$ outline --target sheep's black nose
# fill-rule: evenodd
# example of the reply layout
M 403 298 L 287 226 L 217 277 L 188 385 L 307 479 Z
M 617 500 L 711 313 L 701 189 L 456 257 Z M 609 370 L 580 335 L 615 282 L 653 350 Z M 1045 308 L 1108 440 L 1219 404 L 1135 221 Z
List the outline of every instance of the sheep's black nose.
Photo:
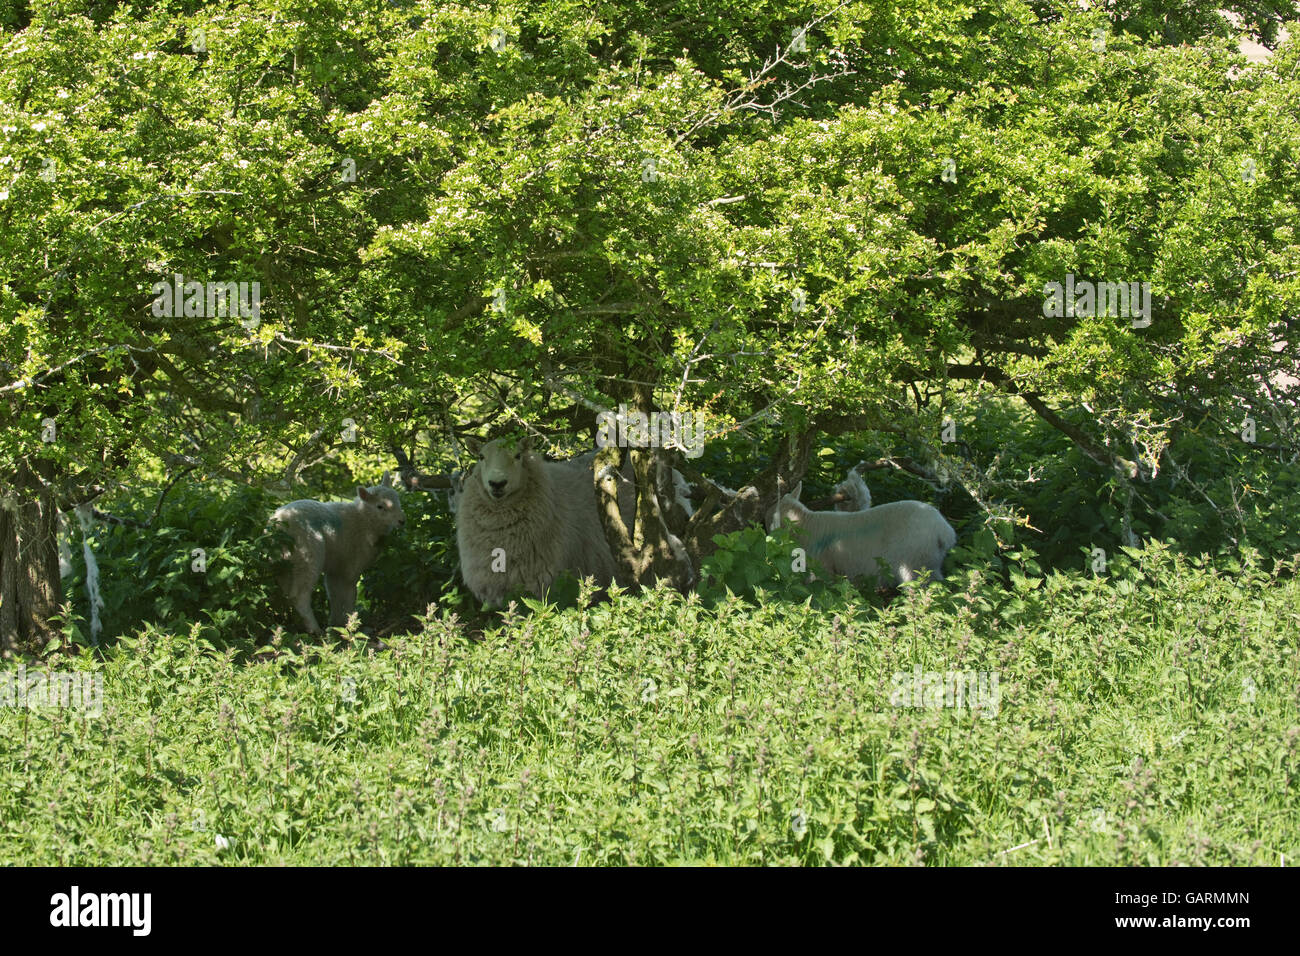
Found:
M 505 489 L 507 482 L 506 480 L 491 480 L 489 483 L 493 492 L 499 493 Z

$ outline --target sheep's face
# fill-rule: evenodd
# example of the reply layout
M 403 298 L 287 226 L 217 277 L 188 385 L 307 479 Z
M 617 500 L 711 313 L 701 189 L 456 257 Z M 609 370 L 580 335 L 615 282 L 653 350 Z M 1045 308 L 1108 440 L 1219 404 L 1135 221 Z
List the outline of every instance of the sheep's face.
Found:
M 779 527 L 783 524 L 798 525 L 802 523 L 804 512 L 803 506 L 794 495 L 787 494 L 779 501 L 775 511 L 774 529 Z
M 497 439 L 482 446 L 478 454 L 477 477 L 488 496 L 495 500 L 502 500 L 522 489 L 526 481 L 525 462 L 530 450 L 528 441 L 512 442 L 502 439 Z
M 837 502 L 834 506 L 836 511 L 845 512 L 853 512 L 867 510 L 871 507 L 871 497 L 870 492 L 865 483 L 855 472 L 851 472 L 850 477 L 836 485 L 834 490 L 835 494 L 844 496 L 845 500 Z
M 374 525 L 378 530 L 380 535 L 384 535 L 395 527 L 404 525 L 405 518 L 397 491 L 385 483 L 368 488 L 358 487 L 357 493 Z

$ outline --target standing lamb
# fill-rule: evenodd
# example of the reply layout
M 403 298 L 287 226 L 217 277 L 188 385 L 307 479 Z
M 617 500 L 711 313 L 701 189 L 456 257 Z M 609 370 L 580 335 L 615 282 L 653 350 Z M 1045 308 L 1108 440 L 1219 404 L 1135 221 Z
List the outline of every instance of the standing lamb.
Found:
M 858 512 L 812 512 L 799 502 L 801 483 L 780 500 L 774 510 L 774 529 L 785 521 L 796 527 L 795 533 L 810 560 L 818 562 L 827 572 L 851 578 L 875 578 L 880 575 L 879 558 L 887 565 L 891 585 L 913 580 L 924 569 L 930 569 L 932 579 L 943 580 L 942 565 L 947 552 L 956 543 L 956 533 L 936 508 L 926 503 L 912 500 L 891 502 Z
M 311 596 L 323 572 L 330 609 L 330 627 L 343 627 L 355 606 L 358 578 L 376 557 L 381 539 L 395 527 L 404 524 L 404 517 L 397 491 L 391 485 L 391 474 L 385 473 L 379 485 L 368 488 L 357 486 L 357 497 L 350 501 L 297 500 L 283 505 L 272 514 L 271 523 L 291 537 L 281 556 L 289 566 L 279 574 L 280 586 L 302 619 L 308 632 L 314 635 L 323 633 L 311 608 Z
M 593 578 L 598 587 L 606 587 L 615 577 L 616 567 L 598 515 L 592 473 L 595 452 L 565 462 L 546 462 L 532 451 L 528 439 L 517 444 L 498 438 L 478 448 L 478 462 L 466 478 L 457 509 L 457 542 L 463 578 L 475 597 L 489 606 L 501 606 L 508 597 L 522 591 L 541 596 L 562 571 Z
M 865 462 L 860 462 L 848 472 L 846 479 L 835 486 L 834 491 L 835 496 L 842 496 L 842 500 L 836 502 L 834 510 L 838 512 L 854 512 L 868 510 L 871 506 L 871 494 L 860 474 L 860 469 L 864 466 Z

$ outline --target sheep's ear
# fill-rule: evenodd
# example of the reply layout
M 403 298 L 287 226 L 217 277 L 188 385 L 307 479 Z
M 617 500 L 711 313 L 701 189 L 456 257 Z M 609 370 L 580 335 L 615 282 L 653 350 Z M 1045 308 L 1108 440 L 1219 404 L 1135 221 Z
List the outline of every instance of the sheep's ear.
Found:
M 385 487 L 393 487 L 392 480 L 392 473 L 389 471 L 385 471 L 381 479 L 380 486 Z
M 365 502 L 371 502 L 375 500 L 376 496 L 372 494 L 368 489 L 363 486 L 357 486 L 356 491 L 358 497 Z
M 532 444 L 533 440 L 532 436 L 525 436 L 519 444 L 518 447 L 519 452 L 524 453 L 528 453 L 532 451 Z
M 800 480 L 789 494 L 790 494 L 793 499 L 797 501 L 801 499 L 802 485 L 802 481 Z
M 478 439 L 471 436 L 466 436 L 464 440 L 465 447 L 473 455 L 477 456 L 481 450 L 482 446 L 482 442 Z

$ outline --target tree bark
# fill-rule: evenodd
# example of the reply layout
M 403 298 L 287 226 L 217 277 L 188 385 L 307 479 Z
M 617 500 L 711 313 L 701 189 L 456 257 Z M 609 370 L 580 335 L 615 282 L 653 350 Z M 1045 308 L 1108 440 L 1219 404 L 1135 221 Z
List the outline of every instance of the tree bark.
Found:
M 37 654 L 59 633 L 52 619 L 58 610 L 61 594 L 57 541 L 57 509 L 52 486 L 53 463 L 38 461 L 35 472 L 24 460 L 12 475 L 12 493 L 4 495 L 0 507 L 0 656 L 7 657 L 17 654 Z
M 620 449 L 612 446 L 602 449 L 596 456 L 593 473 L 599 516 L 616 565 L 618 583 L 640 588 L 665 580 L 678 590 L 685 591 L 695 579 L 693 567 L 681 542 L 669 529 L 658 491 L 660 473 L 667 467 L 665 449 L 656 447 L 630 449 L 634 485 L 630 490 L 623 486 L 626 476 L 619 469 Z M 643 383 L 634 387 L 634 406 L 649 418 L 653 408 L 652 389 Z M 635 501 L 634 509 L 627 508 L 629 496 Z M 624 517 L 632 510 L 630 524 Z
M 721 505 L 721 495 L 714 488 L 692 517 L 685 530 L 684 542 L 692 567 L 699 568 L 703 559 L 718 549 L 713 536 L 739 530 L 750 524 L 764 522 L 767 514 L 776 504 L 780 497 L 792 488 L 805 474 L 814 431 L 810 430 L 788 434 L 768 466 L 748 485 L 744 487 L 725 505 Z M 698 486 L 698 476 L 684 470 L 685 476 Z

